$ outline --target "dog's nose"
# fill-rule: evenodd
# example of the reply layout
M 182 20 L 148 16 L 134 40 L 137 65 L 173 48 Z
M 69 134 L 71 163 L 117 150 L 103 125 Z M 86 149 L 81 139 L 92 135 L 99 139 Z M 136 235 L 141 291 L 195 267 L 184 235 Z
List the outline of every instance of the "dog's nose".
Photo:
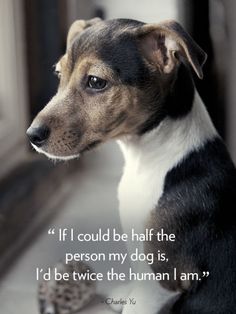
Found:
M 31 143 L 39 147 L 43 145 L 49 137 L 50 133 L 50 131 L 49 127 L 43 125 L 39 127 L 29 127 L 26 133 L 28 136 Z

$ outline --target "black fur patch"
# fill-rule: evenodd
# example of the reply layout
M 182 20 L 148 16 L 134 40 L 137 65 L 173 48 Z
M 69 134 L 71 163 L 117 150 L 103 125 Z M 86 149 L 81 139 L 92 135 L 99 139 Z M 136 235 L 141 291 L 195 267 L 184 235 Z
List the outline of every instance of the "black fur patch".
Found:
M 182 117 L 190 112 L 192 108 L 194 96 L 194 85 L 190 71 L 186 65 L 181 64 L 176 75 L 176 77 L 169 90 L 166 97 L 160 101 L 156 100 L 156 103 L 152 105 L 155 109 L 148 120 L 141 126 L 139 131 L 139 135 L 143 135 L 144 133 L 148 132 L 157 127 L 162 120 L 167 117 L 177 119 Z
M 195 89 L 193 81 L 191 72 L 187 66 L 182 63 L 179 68 L 177 74 L 175 82 L 170 92 L 167 96 L 164 106 L 166 107 L 167 115 L 168 116 L 174 119 L 183 117 L 191 111 L 193 103 L 194 97 L 194 89 Z
M 236 289 L 236 212 L 236 170 L 221 139 L 217 138 L 208 142 L 200 149 L 191 153 L 167 174 L 163 194 L 159 201 L 155 214 L 155 228 L 162 227 L 168 233 L 173 233 L 177 236 L 174 244 L 164 243 L 158 245 L 153 243 L 151 251 L 159 249 L 165 252 L 169 259 L 169 263 L 155 263 L 154 271 L 171 271 L 175 266 L 180 272 L 193 271 L 210 271 L 209 277 L 200 281 L 192 282 L 190 287 L 176 303 L 171 313 L 191 314 L 204 313 L 213 313 L 217 314 L 234 313 L 236 305 L 235 293 Z M 181 283 L 167 282 L 165 286 L 174 289 L 181 287 Z

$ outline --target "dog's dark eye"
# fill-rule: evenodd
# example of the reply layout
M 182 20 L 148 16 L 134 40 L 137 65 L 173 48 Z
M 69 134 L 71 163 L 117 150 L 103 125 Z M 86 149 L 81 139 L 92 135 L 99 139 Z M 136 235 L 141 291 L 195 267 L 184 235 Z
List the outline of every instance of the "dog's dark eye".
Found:
M 89 76 L 88 79 L 88 87 L 92 89 L 101 90 L 105 88 L 107 84 L 107 81 L 98 77 L 94 76 Z

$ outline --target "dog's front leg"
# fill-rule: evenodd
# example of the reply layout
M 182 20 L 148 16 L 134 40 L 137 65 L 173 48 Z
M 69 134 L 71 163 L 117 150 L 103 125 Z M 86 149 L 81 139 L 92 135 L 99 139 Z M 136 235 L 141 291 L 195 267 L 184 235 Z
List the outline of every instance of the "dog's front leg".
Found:
M 176 294 L 163 288 L 158 281 L 154 280 L 136 280 L 134 277 L 130 279 L 134 279 L 127 284 L 121 285 L 114 289 L 110 295 L 109 298 L 113 300 L 120 300 L 124 301 L 123 304 L 111 304 L 112 309 L 119 313 L 126 314 L 157 314 L 164 305 L 171 298 Z M 132 262 L 131 260 L 131 265 L 129 274 L 139 274 L 140 277 L 144 274 L 152 273 L 151 266 L 146 262 L 142 261 L 138 261 Z M 129 235 L 127 244 L 128 248 L 129 256 L 130 256 L 138 249 L 139 252 L 143 253 L 143 242 L 135 242 L 131 241 L 130 229 L 125 228 L 123 224 L 124 231 Z
M 110 298 L 117 300 L 121 300 L 125 301 L 125 305 L 119 304 L 111 304 L 112 309 L 119 313 L 126 314 L 157 314 L 169 300 L 177 294 L 169 291 L 162 287 L 158 281 L 150 280 L 144 280 L 142 281 L 133 281 L 125 285 L 125 284 L 119 286 L 111 292 Z M 146 270 L 142 269 L 139 270 L 139 274 L 143 273 L 152 272 L 147 264 Z
M 163 307 L 175 294 L 175 293 L 169 291 L 163 288 L 158 281 L 154 280 L 147 280 L 149 279 L 140 281 L 135 280 L 131 282 L 130 291 L 127 298 L 127 303 L 123 308 L 122 314 L 157 314 Z M 141 275 L 143 274 L 152 273 L 151 267 L 146 263 L 139 264 L 134 266 L 132 271 L 137 272 Z
M 128 296 L 127 300 L 127 304 L 123 308 L 122 314 L 155 314 L 159 313 L 159 311 L 167 301 L 169 299 L 169 295 L 166 292 L 158 283 L 149 281 L 144 281 L 142 282 L 133 283 L 133 288 Z

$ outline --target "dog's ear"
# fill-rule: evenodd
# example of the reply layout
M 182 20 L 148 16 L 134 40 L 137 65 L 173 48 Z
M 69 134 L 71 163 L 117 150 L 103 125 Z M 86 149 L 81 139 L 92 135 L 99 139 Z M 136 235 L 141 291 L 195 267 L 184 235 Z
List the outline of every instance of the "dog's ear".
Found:
M 92 18 L 94 19 L 86 20 L 76 20 L 71 26 L 68 32 L 67 39 L 67 50 L 71 45 L 76 37 L 85 29 L 101 21 L 101 19 L 99 18 Z
M 180 24 L 174 21 L 166 21 L 159 24 L 146 24 L 135 30 L 137 36 L 140 42 L 141 48 L 146 57 L 150 62 L 158 67 L 162 72 L 167 73 L 172 72 L 178 63 L 182 60 L 187 61 L 192 67 L 201 80 L 203 77 L 202 69 L 207 57 L 206 53 L 202 50 Z

